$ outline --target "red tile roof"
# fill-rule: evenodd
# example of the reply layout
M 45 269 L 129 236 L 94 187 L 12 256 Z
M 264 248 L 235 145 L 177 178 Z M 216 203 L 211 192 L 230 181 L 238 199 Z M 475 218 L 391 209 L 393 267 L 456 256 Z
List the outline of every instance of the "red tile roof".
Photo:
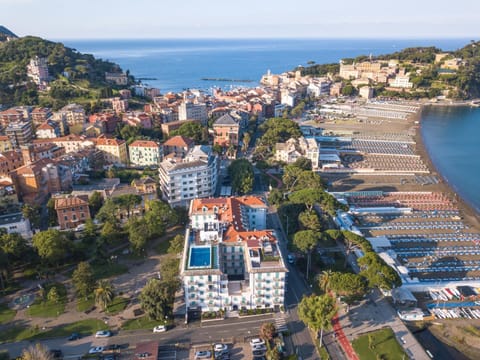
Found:
M 164 146 L 187 147 L 192 146 L 194 143 L 195 142 L 191 139 L 190 138 L 179 135 L 177 136 L 175 136 L 167 140 L 164 144 Z
M 137 140 L 135 141 L 128 146 L 131 147 L 147 147 L 158 148 L 159 146 L 159 144 L 154 141 L 142 140 Z

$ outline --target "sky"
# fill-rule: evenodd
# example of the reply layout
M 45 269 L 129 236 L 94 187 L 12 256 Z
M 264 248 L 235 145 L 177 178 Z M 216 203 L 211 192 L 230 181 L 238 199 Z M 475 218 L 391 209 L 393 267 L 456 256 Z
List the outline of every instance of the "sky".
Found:
M 480 0 L 406 0 L 396 1 L 374 0 L 345 0 L 341 1 L 311 0 L 179 0 L 85 0 L 81 1 L 59 0 L 0 0 L 0 25 L 4 25 L 19 36 L 34 35 L 49 39 L 140 38 L 369 38 L 463 38 L 478 39 L 480 34 Z

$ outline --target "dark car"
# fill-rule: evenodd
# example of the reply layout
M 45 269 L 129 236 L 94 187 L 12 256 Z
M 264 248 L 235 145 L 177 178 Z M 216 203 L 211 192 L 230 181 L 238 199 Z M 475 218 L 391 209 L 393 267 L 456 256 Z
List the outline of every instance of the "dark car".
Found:
M 121 345 L 115 344 L 111 344 L 106 346 L 103 352 L 104 354 L 115 353 L 120 352 L 121 347 L 122 349 Z
M 266 356 L 265 355 L 266 352 L 263 350 L 254 350 L 252 353 L 254 357 Z
M 81 339 L 81 334 L 77 333 L 73 333 L 68 337 L 68 341 L 73 341 Z
M 55 360 L 56 359 L 61 359 L 63 358 L 63 354 L 61 350 L 57 349 L 51 349 L 53 350 L 49 350 L 49 352 Z

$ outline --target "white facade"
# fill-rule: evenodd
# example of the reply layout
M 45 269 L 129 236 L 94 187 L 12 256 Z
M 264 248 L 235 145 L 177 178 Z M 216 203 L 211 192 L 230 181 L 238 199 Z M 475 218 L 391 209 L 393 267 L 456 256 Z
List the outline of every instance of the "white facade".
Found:
M 413 87 L 413 83 L 409 81 L 409 76 L 403 76 L 397 75 L 393 81 L 388 84 L 392 87 L 403 88 L 411 88 Z
M 275 149 L 275 160 L 282 161 L 288 164 L 290 163 L 294 163 L 298 158 L 303 157 L 311 160 L 312 164 L 312 169 L 318 169 L 319 165 L 320 151 L 320 146 L 314 138 L 307 138 L 301 137 L 297 139 L 292 138 L 288 140 L 284 143 L 277 143 Z
M 191 227 L 187 229 L 181 275 L 183 280 L 185 299 L 187 310 L 204 311 L 217 311 L 223 309 L 233 310 L 263 308 L 278 308 L 284 304 L 286 277 L 287 270 L 273 230 L 261 230 L 266 228 L 266 219 L 267 207 L 260 198 L 252 197 L 200 199 L 192 201 L 190 208 Z M 196 251 L 207 253 L 205 264 L 195 259 Z
M 178 108 L 178 121 L 192 120 L 196 120 L 200 121 L 204 125 L 206 125 L 208 118 L 206 104 L 202 103 L 195 103 L 183 101 Z
M 130 165 L 135 166 L 158 166 L 160 162 L 162 157 L 161 146 L 153 141 L 143 141 L 139 140 L 129 145 L 129 153 Z
M 217 186 L 218 170 L 217 156 L 213 154 L 211 147 L 207 146 L 196 146 L 188 152 L 185 159 L 173 158 L 164 159 L 160 164 L 159 169 L 159 177 L 162 194 L 163 199 L 173 206 L 178 205 L 187 206 L 192 199 L 208 197 L 213 196 Z
M 28 239 L 32 238 L 33 234 L 32 233 L 31 226 L 29 220 L 23 217 L 22 213 L 16 213 L 14 214 L 9 214 L 0 216 L 0 227 L 6 230 L 8 234 L 15 233 L 20 234 L 23 238 Z

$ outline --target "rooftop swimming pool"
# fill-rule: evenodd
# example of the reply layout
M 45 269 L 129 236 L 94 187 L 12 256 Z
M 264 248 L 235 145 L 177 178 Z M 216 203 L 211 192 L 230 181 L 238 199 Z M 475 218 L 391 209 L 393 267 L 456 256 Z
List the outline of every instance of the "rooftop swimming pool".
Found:
M 200 247 L 190 247 L 190 253 L 188 265 L 188 269 L 203 268 L 211 268 L 211 258 L 212 258 L 211 254 L 212 250 L 210 246 L 204 246 Z

